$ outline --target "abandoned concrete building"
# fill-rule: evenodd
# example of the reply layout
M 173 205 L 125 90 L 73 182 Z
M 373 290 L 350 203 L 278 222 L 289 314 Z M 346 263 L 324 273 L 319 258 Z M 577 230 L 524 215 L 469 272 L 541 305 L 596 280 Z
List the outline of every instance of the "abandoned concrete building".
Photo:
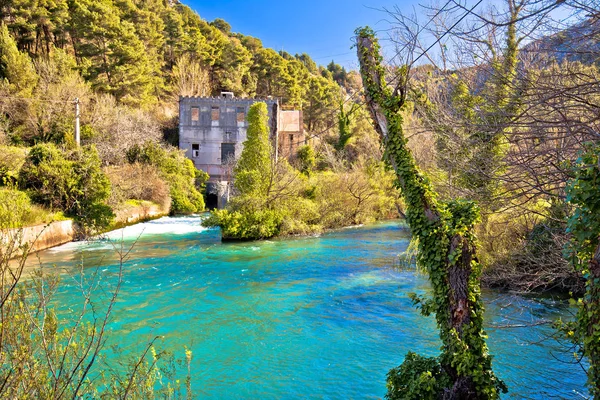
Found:
M 179 148 L 185 151 L 187 156 L 197 168 L 208 173 L 210 177 L 207 187 L 207 208 L 223 208 L 229 196 L 229 184 L 235 159 L 240 156 L 246 136 L 248 107 L 256 102 L 261 101 L 267 104 L 269 115 L 270 137 L 274 147 L 276 157 L 293 157 L 305 140 L 301 110 L 282 110 L 277 99 L 251 99 L 235 98 L 232 92 L 223 92 L 220 97 L 181 97 L 179 112 Z

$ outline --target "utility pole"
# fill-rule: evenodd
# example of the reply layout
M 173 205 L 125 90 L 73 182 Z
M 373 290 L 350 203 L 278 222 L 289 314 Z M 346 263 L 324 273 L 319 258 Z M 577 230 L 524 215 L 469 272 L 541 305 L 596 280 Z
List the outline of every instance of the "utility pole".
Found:
M 77 147 L 79 148 L 80 146 L 80 103 L 78 98 L 77 97 L 74 101 L 75 107 L 75 142 Z

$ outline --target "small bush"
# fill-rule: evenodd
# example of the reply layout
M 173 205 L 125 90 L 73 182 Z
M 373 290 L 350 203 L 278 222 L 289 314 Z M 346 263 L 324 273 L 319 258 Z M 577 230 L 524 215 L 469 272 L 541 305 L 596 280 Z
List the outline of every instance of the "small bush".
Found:
M 27 149 L 21 147 L 7 146 L 0 146 L 0 185 L 7 186 L 17 184 L 19 172 L 24 163 L 27 156 Z
M 153 142 L 147 142 L 141 146 L 136 145 L 129 149 L 127 153 L 127 158 L 130 163 L 140 163 L 156 166 L 162 179 L 168 183 L 172 202 L 171 209 L 172 213 L 189 213 L 200 212 L 205 209 L 205 205 L 203 197 L 196 187 L 196 179 L 202 180 L 205 177 L 200 173 L 198 173 L 192 161 L 186 158 L 182 151 L 171 148 L 165 148 Z
M 303 174 L 309 175 L 315 167 L 316 163 L 316 157 L 315 153 L 313 149 L 310 145 L 304 145 L 299 148 L 297 154 L 297 161 L 299 169 Z
M 400 366 L 390 370 L 387 375 L 387 392 L 385 396 L 386 400 L 421 400 L 441 398 L 443 388 L 448 387 L 450 383 L 450 379 L 443 371 L 437 358 L 429 358 L 420 356 L 412 352 L 408 352 L 404 361 Z
M 232 211 L 226 209 L 224 210 L 216 210 L 211 213 L 210 217 L 203 221 L 203 225 L 209 227 L 217 226 L 221 228 L 223 240 L 252 240 L 269 238 L 275 236 L 279 233 L 282 221 L 282 217 L 276 210 L 260 209 L 248 209 Z
M 114 215 L 111 209 L 105 202 L 110 194 L 110 182 L 100 167 L 100 160 L 94 147 L 67 152 L 62 151 L 52 144 L 48 143 L 35 145 L 29 153 L 19 175 L 20 186 L 27 190 L 33 201 L 51 208 L 64 211 L 66 215 L 76 218 L 85 227 L 91 229 L 108 227 Z

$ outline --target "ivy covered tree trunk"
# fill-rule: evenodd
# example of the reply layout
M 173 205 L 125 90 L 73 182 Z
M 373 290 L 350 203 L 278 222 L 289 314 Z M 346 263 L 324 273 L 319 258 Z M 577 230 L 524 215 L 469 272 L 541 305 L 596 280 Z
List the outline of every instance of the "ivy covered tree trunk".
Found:
M 576 359 L 580 362 L 583 357 L 587 357 L 589 364 L 587 386 L 594 399 L 600 399 L 600 142 L 586 144 L 583 152 L 574 167 L 574 176 L 566 188 L 567 200 L 575 209 L 568 221 L 568 230 L 572 236 L 570 251 L 570 256 L 575 269 L 581 273 L 586 280 L 585 293 L 578 303 L 579 307 L 576 321 L 572 321 L 563 325 L 559 320 L 559 325 L 568 339 L 581 349 Z
M 596 400 L 600 398 L 600 243 L 596 248 L 593 256 L 589 262 L 589 277 L 586 286 L 586 291 L 584 304 L 579 313 L 578 320 L 583 322 L 583 331 L 584 354 L 588 357 L 590 364 L 590 368 L 588 372 L 588 387 Z M 600 238 L 596 237 L 596 243 L 600 242 Z
M 394 91 L 387 85 L 378 42 L 370 28 L 357 29 L 357 48 L 361 73 L 365 89 L 366 102 L 384 146 L 386 160 L 395 170 L 406 205 L 406 218 L 413 235 L 419 242 L 418 262 L 427 269 L 433 292 L 431 300 L 413 296 L 413 300 L 425 315 L 435 313 L 443 345 L 440 357 L 435 360 L 423 358 L 410 353 L 402 366 L 388 373 L 388 398 L 496 399 L 500 390 L 506 390 L 505 385 L 494 376 L 483 332 L 483 307 L 480 295 L 480 266 L 477 259 L 474 226 L 479 217 L 479 211 L 475 203 L 459 200 L 446 203 L 440 202 L 427 180 L 418 170 L 403 133 L 401 110 L 405 102 L 405 73 L 399 76 L 401 82 Z

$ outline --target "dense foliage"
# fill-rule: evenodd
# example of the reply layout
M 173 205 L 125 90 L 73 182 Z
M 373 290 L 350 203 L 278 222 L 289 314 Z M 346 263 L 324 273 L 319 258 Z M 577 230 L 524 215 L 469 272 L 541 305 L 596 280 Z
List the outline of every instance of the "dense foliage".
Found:
M 57 49 L 75 56 L 76 68 L 96 92 L 111 94 L 122 104 L 148 108 L 167 98 L 170 93 L 192 95 L 212 95 L 224 90 L 234 91 L 238 96 L 261 97 L 272 96 L 281 98 L 284 103 L 299 107 L 310 104 L 305 117 L 312 127 L 319 129 L 324 122 L 319 114 L 324 108 L 317 103 L 326 103 L 339 94 L 338 83 L 345 84 L 346 71 L 332 62 L 328 67 L 319 69 L 306 53 L 294 56 L 264 48 L 258 39 L 233 32 L 225 21 L 217 20 L 210 23 L 203 20 L 188 7 L 178 2 L 129 0 L 125 1 L 104 0 L 100 1 L 82 0 L 48 2 L 28 2 L 9 0 L 0 7 L 0 20 L 4 22 L 3 35 L 11 34 L 17 43 L 5 57 L 10 58 L 19 76 L 25 78 L 25 71 L 33 71 L 27 54 L 38 60 L 50 57 Z M 20 88 L 31 87 L 31 79 L 13 80 L 11 74 L 0 68 L 0 76 L 7 78 Z
M 63 210 L 67 216 L 73 217 L 83 222 L 86 226 L 96 228 L 104 228 L 108 226 L 113 216 L 113 212 L 105 202 L 110 194 L 110 182 L 102 171 L 98 155 L 94 147 L 85 148 L 81 150 L 64 152 L 52 144 L 40 144 L 31 148 L 19 175 L 20 187 L 27 190 L 32 200 L 56 210 Z
M 574 354 L 576 362 L 581 363 L 585 357 L 589 360 L 588 377 L 588 387 L 594 398 L 600 397 L 600 221 L 600 146 L 596 143 L 588 143 L 585 150 L 578 159 L 574 167 L 574 175 L 567 188 L 567 200 L 575 209 L 568 222 L 568 229 L 572 236 L 571 243 L 567 250 L 568 256 L 575 268 L 585 279 L 585 292 L 582 298 L 577 301 L 579 309 L 576 320 L 564 323 L 560 320 L 557 324 L 558 328 L 568 341 L 573 343 L 577 350 Z

